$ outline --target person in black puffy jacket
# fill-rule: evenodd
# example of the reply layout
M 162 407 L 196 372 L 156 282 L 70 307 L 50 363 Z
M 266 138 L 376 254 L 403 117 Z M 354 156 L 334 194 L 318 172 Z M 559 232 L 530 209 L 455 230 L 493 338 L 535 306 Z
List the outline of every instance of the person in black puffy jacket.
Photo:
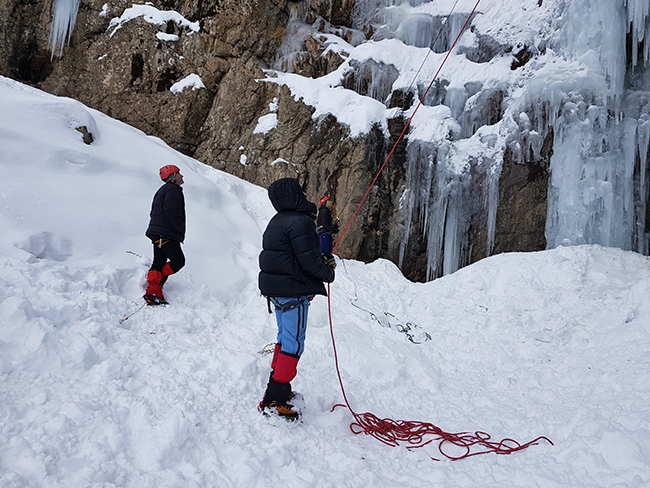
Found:
M 149 305 L 156 305 L 167 304 L 162 292 L 162 288 L 169 275 L 176 273 L 185 265 L 185 257 L 180 246 L 185 237 L 186 225 L 185 205 L 183 191 L 181 186 L 184 182 L 180 169 L 174 165 L 166 165 L 159 169 L 160 178 L 165 182 L 156 193 L 153 199 L 150 215 L 150 222 L 145 234 L 153 242 L 153 262 L 147 276 L 147 289 L 143 297 Z
M 328 295 L 323 282 L 332 283 L 335 277 L 335 261 L 325 264 L 316 230 L 315 221 L 317 209 L 315 203 L 308 202 L 297 179 L 283 178 L 272 183 L 268 190 L 268 195 L 277 213 L 270 221 L 263 235 L 262 250 L 259 257 L 259 287 L 262 294 L 274 305 L 278 329 L 277 340 L 271 365 L 271 373 L 264 397 L 258 407 L 261 412 L 275 410 L 279 415 L 292 419 L 297 417 L 298 413 L 289 402 L 293 395 L 290 383 L 296 375 L 298 361 L 303 352 L 309 304 L 314 295 Z

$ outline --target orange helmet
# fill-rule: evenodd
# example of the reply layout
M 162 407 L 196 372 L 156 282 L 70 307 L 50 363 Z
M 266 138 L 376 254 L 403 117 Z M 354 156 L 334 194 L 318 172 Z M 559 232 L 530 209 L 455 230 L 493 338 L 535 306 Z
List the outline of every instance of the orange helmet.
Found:
M 177 166 L 173 165 L 166 165 L 160 168 L 159 173 L 161 180 L 166 181 L 168 177 L 176 173 L 180 172 L 180 170 Z
M 319 201 L 319 206 L 321 206 L 327 202 L 327 201 L 331 199 L 327 196 L 323 196 Z

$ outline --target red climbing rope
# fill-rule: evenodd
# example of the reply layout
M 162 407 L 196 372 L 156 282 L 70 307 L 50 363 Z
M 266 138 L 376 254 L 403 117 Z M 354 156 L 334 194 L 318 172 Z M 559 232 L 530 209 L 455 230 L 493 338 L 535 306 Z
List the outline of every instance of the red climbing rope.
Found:
M 328 283 L 328 310 L 331 336 L 336 369 L 345 404 L 334 405 L 332 411 L 338 407 L 347 407 L 352 414 L 355 420 L 349 427 L 354 434 L 364 434 L 369 435 L 390 446 L 398 446 L 402 443 L 407 443 L 407 449 L 419 448 L 437 441 L 440 454 L 451 461 L 491 452 L 498 454 L 509 454 L 522 450 L 543 440 L 553 444 L 547 437 L 541 436 L 524 444 L 508 438 L 498 441 L 493 441 L 488 433 L 478 431 L 473 434 L 467 433 L 448 433 L 433 424 L 427 422 L 381 419 L 371 413 L 356 413 L 349 404 L 341 376 L 333 328 L 331 305 L 331 289 Z M 442 62 L 435 75 L 368 189 L 336 243 L 334 250 L 338 246 L 376 182 L 402 138 L 454 47 L 460 38 L 481 1 L 478 0 L 463 27 Z M 444 451 L 451 445 L 460 450 L 460 455 L 453 455 Z M 427 436 L 432 436 L 426 441 Z

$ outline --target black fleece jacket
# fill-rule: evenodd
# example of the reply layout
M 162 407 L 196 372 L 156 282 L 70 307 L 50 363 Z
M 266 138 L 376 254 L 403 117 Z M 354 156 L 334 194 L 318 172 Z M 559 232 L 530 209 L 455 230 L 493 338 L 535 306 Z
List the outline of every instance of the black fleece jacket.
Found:
M 263 249 L 259 257 L 260 272 L 259 277 L 259 287 L 263 295 L 273 297 L 289 297 L 320 294 L 327 295 L 323 282 L 332 282 L 334 278 L 334 270 L 324 264 L 314 220 L 316 216 L 316 205 L 306 200 L 298 180 L 290 178 L 283 178 L 272 183 L 268 191 L 269 197 L 277 213 L 270 221 L 263 235 Z

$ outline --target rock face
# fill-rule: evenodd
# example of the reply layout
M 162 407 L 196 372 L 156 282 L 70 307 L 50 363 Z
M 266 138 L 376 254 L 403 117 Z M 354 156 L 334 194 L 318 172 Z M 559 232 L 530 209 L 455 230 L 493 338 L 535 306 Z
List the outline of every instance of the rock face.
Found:
M 358 207 L 407 121 L 402 112 L 388 121 L 388 134 L 378 126 L 358 137 L 350 138 L 350 131 L 331 115 L 314 121 L 314 108 L 295 98 L 287 86 L 266 80 L 265 70 L 273 67 L 315 78 L 332 72 L 344 61 L 341 53 L 326 52 L 322 37 L 308 34 L 294 52 L 284 52 L 285 29 L 298 28 L 289 21 L 298 17 L 319 32 L 334 33 L 354 45 L 377 33 L 371 27 L 353 26 L 354 0 L 317 0 L 298 2 L 277 0 L 157 0 L 151 5 L 161 12 L 175 11 L 183 17 L 148 18 L 144 15 L 124 16 L 131 2 L 107 3 L 103 0 L 81 0 L 75 30 L 61 57 L 52 57 L 48 48 L 52 6 L 51 1 L 0 0 L 0 73 L 58 95 L 71 97 L 159 138 L 180 151 L 210 165 L 265 187 L 279 177 L 298 177 L 313 202 L 326 193 L 336 199 L 336 212 L 345 226 Z M 340 256 L 370 261 L 382 257 L 400 264 L 406 276 L 417 281 L 442 275 L 444 255 L 435 266 L 426 263 L 432 257 L 424 222 L 417 212 L 405 216 L 401 209 L 413 150 L 407 147 L 408 129 L 369 193 L 336 253 Z M 493 252 L 542 250 L 546 245 L 544 233 L 552 135 L 539 155 L 516 159 L 507 151 L 498 184 L 498 205 L 494 235 L 490 237 L 486 201 L 477 197 L 464 225 L 465 243 L 460 246 L 460 266 L 476 261 Z M 466 86 L 468 96 L 478 93 L 479 102 L 466 115 L 462 130 L 471 132 L 482 124 L 498 122 L 502 114 L 503 93 L 496 89 L 482 93 L 480 87 Z M 344 86 L 383 100 L 391 95 L 372 85 L 373 67 L 368 64 L 349 74 Z M 511 49 L 483 37 L 465 53 L 481 62 Z M 409 108 L 416 93 L 393 93 L 389 100 L 393 107 Z M 193 73 L 199 76 L 204 86 L 171 90 Z M 428 104 L 435 105 L 446 99 L 446 85 L 436 86 Z M 527 48 L 516 51 L 515 62 L 524 65 L 535 52 Z M 479 177 L 468 182 L 464 191 L 471 193 L 485 183 Z M 385 68 L 385 74 L 394 80 L 398 75 Z M 261 120 L 266 120 L 273 130 L 265 130 Z
M 208 2 L 163 2 L 159 7 L 176 8 L 187 20 L 200 19 L 200 31 L 196 32 L 174 19 L 155 19 L 159 24 L 147 21 L 141 16 L 111 26 L 111 19 L 119 17 L 125 10 L 123 6 L 109 7 L 105 16 L 98 15 L 102 10 L 102 2 L 82 2 L 71 47 L 59 61 L 55 59 L 52 72 L 39 86 L 46 91 L 75 98 L 109 115 L 135 126 L 147 133 L 160 137 L 173 147 L 188 155 L 194 155 L 201 140 L 203 127 L 213 107 L 221 107 L 223 99 L 230 100 L 231 113 L 222 115 L 230 119 L 227 124 L 220 124 L 219 132 L 241 123 L 251 116 L 251 110 L 261 110 L 264 103 L 260 100 L 258 84 L 254 80 L 263 76 L 261 68 L 272 59 L 281 39 L 278 34 L 287 21 L 286 3 L 261 2 L 218 2 L 207 7 Z M 178 93 L 171 93 L 170 88 L 190 74 L 198 74 L 206 88 L 186 88 Z
M 508 252 L 515 249 L 521 252 L 535 251 L 545 249 L 547 244 L 544 234 L 547 214 L 547 198 L 550 161 L 552 146 L 553 134 L 549 133 L 545 139 L 539 158 L 529 158 L 523 165 L 514 161 L 511 151 L 506 151 L 499 187 L 499 204 L 496 221 L 495 239 L 493 253 Z M 472 257 L 472 261 L 476 261 L 483 256 L 478 255 Z

